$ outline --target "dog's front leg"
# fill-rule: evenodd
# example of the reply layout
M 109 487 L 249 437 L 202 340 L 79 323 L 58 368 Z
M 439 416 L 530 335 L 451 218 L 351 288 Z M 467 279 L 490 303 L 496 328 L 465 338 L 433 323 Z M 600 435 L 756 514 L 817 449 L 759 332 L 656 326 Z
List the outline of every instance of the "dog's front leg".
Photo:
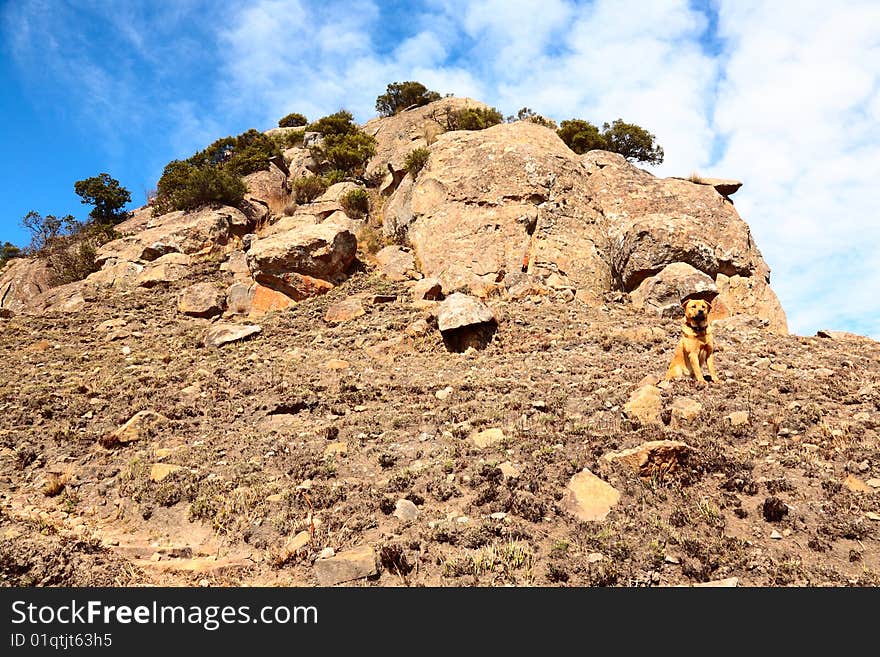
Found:
M 711 378 L 713 382 L 721 382 L 716 371 L 714 363 L 714 353 L 710 353 L 707 358 L 707 367 L 709 371 Z
M 697 351 L 693 351 L 688 354 L 688 361 L 690 365 L 692 373 L 696 381 L 700 382 L 704 384 L 706 383 L 700 364 L 699 355 Z

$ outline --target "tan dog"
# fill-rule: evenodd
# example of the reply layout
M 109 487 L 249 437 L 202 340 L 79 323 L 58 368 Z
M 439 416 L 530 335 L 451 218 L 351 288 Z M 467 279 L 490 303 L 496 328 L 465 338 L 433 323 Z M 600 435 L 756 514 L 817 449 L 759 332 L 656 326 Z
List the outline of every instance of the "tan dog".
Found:
M 718 382 L 719 378 L 714 365 L 714 346 L 711 328 L 708 319 L 711 306 L 707 301 L 698 299 L 690 299 L 683 303 L 685 315 L 682 325 L 682 336 L 678 344 L 665 378 L 669 380 L 686 375 L 693 376 L 698 382 L 707 383 L 702 371 L 702 366 L 707 365 L 712 382 Z

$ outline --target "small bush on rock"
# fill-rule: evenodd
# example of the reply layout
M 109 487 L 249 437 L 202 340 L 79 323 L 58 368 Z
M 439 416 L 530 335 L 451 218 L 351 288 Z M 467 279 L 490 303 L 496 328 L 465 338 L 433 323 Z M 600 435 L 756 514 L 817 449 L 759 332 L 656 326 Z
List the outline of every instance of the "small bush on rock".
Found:
M 294 197 L 297 203 L 301 204 L 310 202 L 325 192 L 329 185 L 323 177 L 312 175 L 294 179 L 292 185 L 292 189 Z
M 361 219 L 369 213 L 369 194 L 363 189 L 358 188 L 349 191 L 341 197 L 340 203 L 347 216 L 353 219 Z
M 157 197 L 153 213 L 158 215 L 177 210 L 193 210 L 205 205 L 221 205 L 238 206 L 242 201 L 246 192 L 246 186 L 239 176 L 223 167 L 217 166 L 198 167 L 185 161 L 176 160 L 167 165 L 158 184 Z
M 278 127 L 298 127 L 307 125 L 309 120 L 302 114 L 293 112 L 278 120 Z
M 410 152 L 407 156 L 404 163 L 405 168 L 414 179 L 429 160 L 430 152 L 427 148 L 421 147 Z
M 454 112 L 450 112 L 447 117 L 448 130 L 480 130 L 488 128 L 503 122 L 503 115 L 495 108 L 476 108 L 465 108 Z
M 308 131 L 321 133 L 324 145 L 309 148 L 316 160 L 324 162 L 324 166 L 331 170 L 335 169 L 350 175 L 358 175 L 362 173 L 367 161 L 375 154 L 376 144 L 375 138 L 365 133 L 354 123 L 352 114 L 345 109 L 322 118 L 308 126 Z
M 378 96 L 376 100 L 376 109 L 382 117 L 388 117 L 410 107 L 419 107 L 440 99 L 440 94 L 434 91 L 430 91 L 421 83 L 414 81 L 396 82 L 387 85 L 385 94 Z

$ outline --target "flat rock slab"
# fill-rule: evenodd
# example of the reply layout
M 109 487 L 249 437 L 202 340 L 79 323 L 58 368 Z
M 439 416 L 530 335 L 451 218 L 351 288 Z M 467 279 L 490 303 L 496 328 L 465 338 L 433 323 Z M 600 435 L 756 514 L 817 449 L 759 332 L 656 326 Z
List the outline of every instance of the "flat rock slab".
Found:
M 150 472 L 150 480 L 157 483 L 162 481 L 175 472 L 183 469 L 182 466 L 170 464 L 157 463 L 152 465 Z
M 329 323 L 339 323 L 349 321 L 365 314 L 365 310 L 362 299 L 358 297 L 349 297 L 349 298 L 331 305 L 327 309 L 324 316 L 324 320 Z
M 495 319 L 492 310 L 477 298 L 461 293 L 452 293 L 440 304 L 437 317 L 439 330 L 443 332 L 467 326 L 491 322 Z
M 572 477 L 567 488 L 562 503 L 564 509 L 581 521 L 587 522 L 604 520 L 612 508 L 619 502 L 620 493 L 612 486 L 593 474 L 590 470 L 585 469 Z
M 648 478 L 658 474 L 662 475 L 676 470 L 687 456 L 693 449 L 684 442 L 668 440 L 650 441 L 636 447 L 603 455 L 602 461 L 608 463 L 621 463 L 638 473 L 642 477 Z
M 178 300 L 178 310 L 184 314 L 199 317 L 209 317 L 220 314 L 225 306 L 225 294 L 212 283 L 197 283 L 188 287 L 182 291 Z
M 314 570 L 319 586 L 332 586 L 349 581 L 368 577 L 377 574 L 376 555 L 372 547 L 368 546 L 360 546 L 340 553 L 330 558 L 317 560 L 314 565 Z
M 628 418 L 637 420 L 642 424 L 661 424 L 660 414 L 662 409 L 661 392 L 657 386 L 651 385 L 646 385 L 637 389 L 631 394 L 630 398 L 623 408 Z
M 504 440 L 505 436 L 501 428 L 490 428 L 471 435 L 471 441 L 478 447 L 483 449 L 499 443 Z
M 391 245 L 383 248 L 374 255 L 379 271 L 388 279 L 394 281 L 404 281 L 414 277 L 416 269 L 415 260 L 412 252 L 399 246 Z
M 101 444 L 107 447 L 133 442 L 149 437 L 155 433 L 157 427 L 168 422 L 167 418 L 156 412 L 149 410 L 144 410 L 138 412 L 124 424 L 100 440 Z
M 260 333 L 262 329 L 259 325 L 218 323 L 214 325 L 207 330 L 204 339 L 204 344 L 207 346 L 219 347 L 225 344 L 247 338 Z

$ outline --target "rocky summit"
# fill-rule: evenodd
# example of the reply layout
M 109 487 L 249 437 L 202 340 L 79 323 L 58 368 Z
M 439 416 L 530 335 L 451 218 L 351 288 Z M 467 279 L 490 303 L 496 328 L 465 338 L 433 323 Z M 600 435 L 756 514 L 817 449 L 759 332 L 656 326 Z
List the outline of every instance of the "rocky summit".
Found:
M 470 99 L 446 98 L 363 125 L 377 145 L 363 171 L 307 199 L 295 190 L 320 167 L 321 135 L 310 131 L 262 171 L 247 176 L 242 204 L 156 214 L 150 205 L 136 210 L 96 252 L 96 272 L 59 286 L 40 257 L 12 259 L 0 273 L 0 495 L 0 581 L 5 585 L 485 586 L 880 585 L 880 343 L 830 327 L 814 336 L 791 335 L 760 250 L 734 204 L 738 180 L 658 178 L 613 152 L 573 153 L 552 129 L 525 120 L 479 130 L 450 130 L 450 112 L 487 106 Z M 680 335 L 681 301 L 694 295 L 710 300 L 719 379 L 701 387 L 691 380 L 662 381 Z M 407 163 L 417 147 L 428 153 L 420 169 Z M 368 199 L 369 210 L 353 208 L 351 198 Z

